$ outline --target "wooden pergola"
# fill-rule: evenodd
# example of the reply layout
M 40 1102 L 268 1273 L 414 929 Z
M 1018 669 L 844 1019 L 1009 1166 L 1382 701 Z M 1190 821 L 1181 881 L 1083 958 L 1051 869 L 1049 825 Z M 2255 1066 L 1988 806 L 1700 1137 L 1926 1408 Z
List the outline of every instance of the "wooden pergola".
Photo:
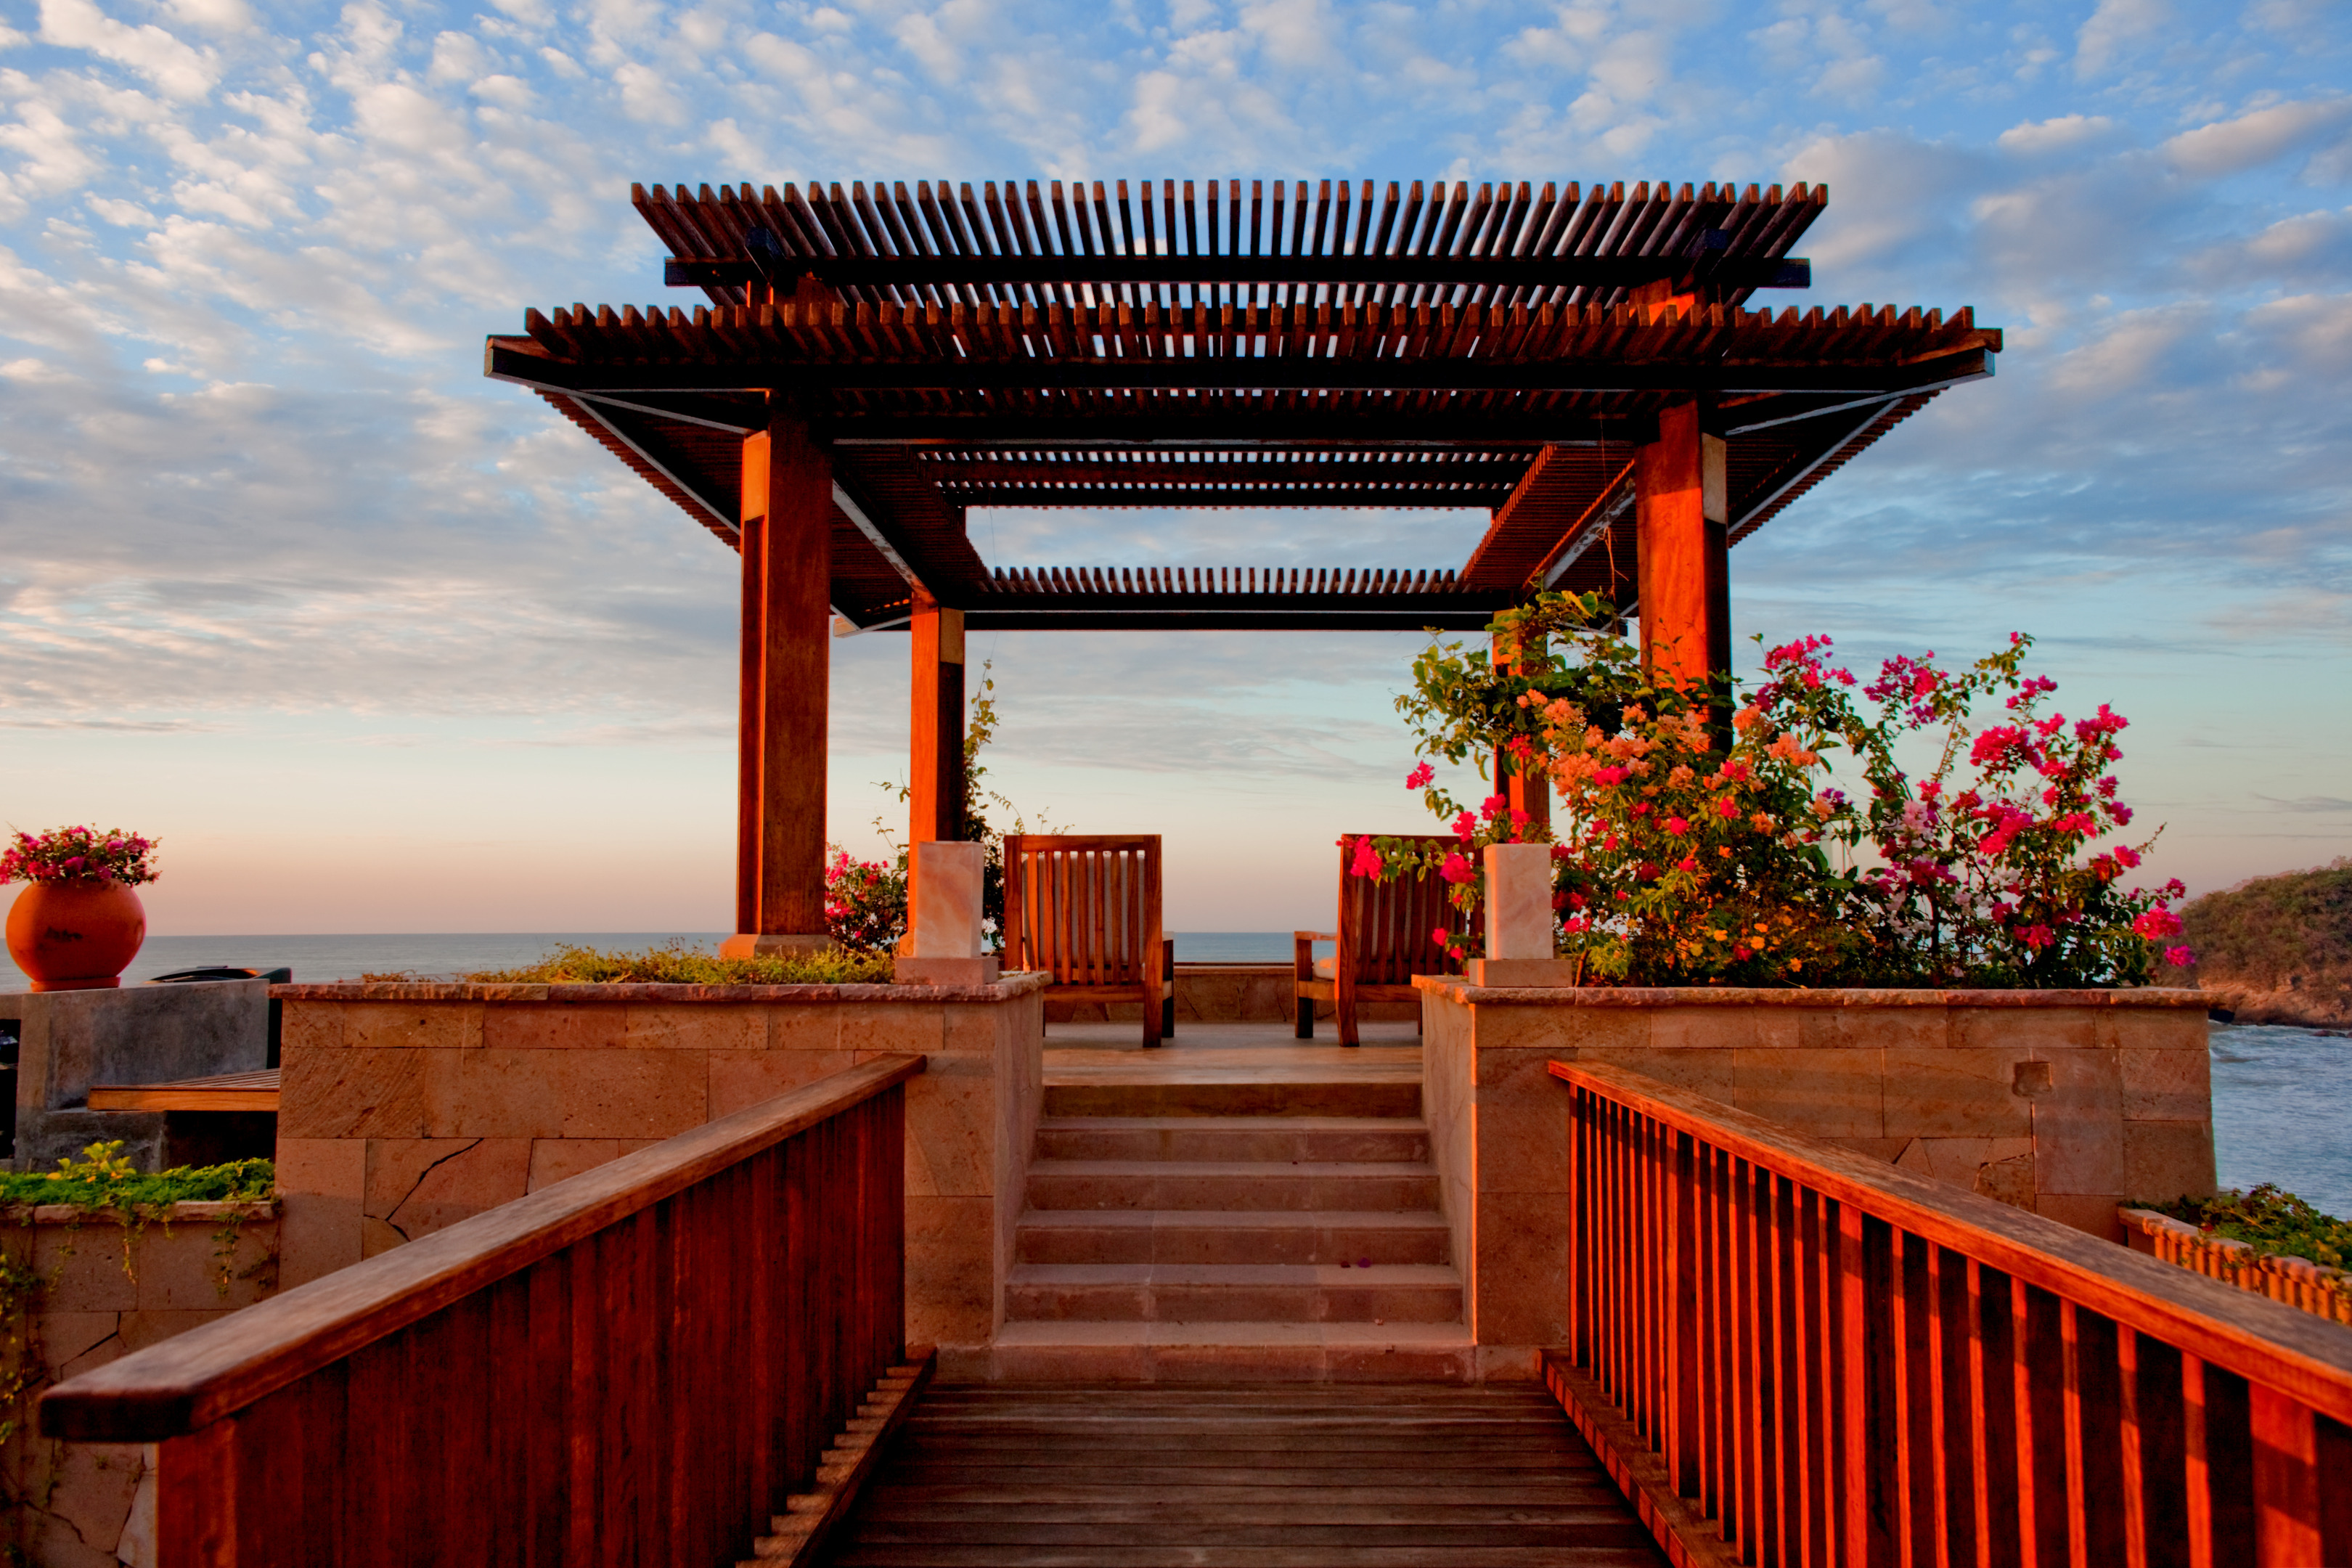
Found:
M 743 558 L 738 951 L 786 949 L 822 940 L 828 644 L 836 630 L 912 629 L 913 839 L 960 837 L 965 629 L 1475 629 L 1538 590 L 1601 591 L 1635 616 L 1654 666 L 1689 674 L 1730 664 L 1727 551 L 1950 384 L 1991 374 L 2001 335 L 1961 310 L 1748 309 L 1756 290 L 1808 287 L 1810 266 L 1788 253 L 1826 205 L 1822 187 L 1246 182 L 1034 183 L 634 189 L 635 205 L 669 249 L 665 283 L 703 289 L 708 305 L 528 310 L 524 335 L 488 339 L 487 374 L 531 387 Z M 984 563 L 965 533 L 970 507 L 1487 507 L 1493 522 L 1466 562 L 1423 568 L 1054 565 Z

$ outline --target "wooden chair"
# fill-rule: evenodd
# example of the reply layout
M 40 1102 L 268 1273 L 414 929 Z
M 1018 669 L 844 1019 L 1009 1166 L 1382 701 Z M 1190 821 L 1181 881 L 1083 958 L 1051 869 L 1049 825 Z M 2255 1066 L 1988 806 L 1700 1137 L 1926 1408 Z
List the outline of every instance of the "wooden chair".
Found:
M 1006 969 L 1045 971 L 1053 979 L 1047 995 L 1084 1000 L 1143 1002 L 1142 1044 L 1150 1048 L 1174 1032 L 1172 942 L 1162 932 L 1161 837 L 1156 835 L 1007 835 L 1003 841 Z
M 1359 1046 L 1358 1005 L 1364 1002 L 1418 1001 L 1412 976 L 1448 973 L 1450 959 L 1433 934 L 1442 929 L 1450 935 L 1470 931 L 1475 914 L 1458 910 L 1446 896 L 1449 886 L 1432 871 L 1414 879 L 1382 881 L 1350 874 L 1349 868 L 1354 835 L 1347 837 L 1340 849 L 1338 932 L 1295 931 L 1295 993 L 1297 1000 L 1297 1038 L 1314 1038 L 1314 1005 L 1318 1000 L 1333 1002 L 1341 1045 Z M 1337 941 L 1336 957 L 1318 963 L 1311 954 L 1316 941 Z M 1423 844 L 1450 845 L 1457 842 L 1449 835 L 1404 836 Z

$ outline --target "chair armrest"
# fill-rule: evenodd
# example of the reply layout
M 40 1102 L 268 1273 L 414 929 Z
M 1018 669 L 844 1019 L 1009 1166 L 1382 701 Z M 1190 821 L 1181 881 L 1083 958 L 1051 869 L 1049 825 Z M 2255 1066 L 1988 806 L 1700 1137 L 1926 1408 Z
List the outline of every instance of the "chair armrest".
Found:
M 1314 979 L 1312 946 L 1316 941 L 1337 941 L 1335 934 L 1305 931 L 1294 931 L 1294 979 L 1296 983 L 1306 983 Z

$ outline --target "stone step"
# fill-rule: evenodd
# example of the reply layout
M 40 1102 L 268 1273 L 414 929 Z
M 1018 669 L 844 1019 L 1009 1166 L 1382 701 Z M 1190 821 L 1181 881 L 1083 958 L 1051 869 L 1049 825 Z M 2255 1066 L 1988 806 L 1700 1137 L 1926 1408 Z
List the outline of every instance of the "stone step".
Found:
M 1276 1323 L 1341 1322 L 1459 1323 L 1464 1300 L 1459 1274 L 1449 1265 L 1279 1265 L 1254 1264 L 1018 1264 L 1011 1271 L 1006 1300 L 1008 1321 L 1202 1321 Z
M 1028 1206 L 1042 1210 L 1129 1210 L 1373 1211 L 1437 1210 L 1439 1204 L 1437 1175 L 1431 1165 L 1401 1162 L 1317 1162 L 1294 1164 L 1255 1161 L 1087 1160 L 1034 1160 L 1028 1173 Z
M 1426 1126 L 1417 1120 L 1397 1117 L 1252 1117 L 1113 1116 L 1047 1118 L 1039 1124 L 1035 1153 L 1045 1159 L 1303 1162 L 1310 1161 L 1427 1163 L 1431 1156 Z
M 1257 1264 L 1302 1266 L 1320 1264 L 1434 1265 L 1450 1261 L 1450 1231 L 1444 1215 L 1434 1210 L 1402 1211 L 1057 1210 L 1025 1211 L 1016 1228 L 1017 1260 L 1035 1264 Z
M 1161 1078 L 1130 1079 L 1069 1069 L 1053 1069 L 1044 1089 L 1044 1114 L 1049 1118 L 1157 1117 L 1362 1118 L 1419 1118 L 1423 1111 L 1418 1070 L 1411 1076 L 1286 1080 L 1232 1069 L 1230 1076 L 1206 1071 L 1172 1080 Z
M 1020 1383 L 1187 1382 L 1232 1384 L 1369 1382 L 1472 1383 L 1480 1377 L 1476 1349 L 1462 1323 L 1064 1321 L 1008 1321 L 989 1348 L 989 1381 Z

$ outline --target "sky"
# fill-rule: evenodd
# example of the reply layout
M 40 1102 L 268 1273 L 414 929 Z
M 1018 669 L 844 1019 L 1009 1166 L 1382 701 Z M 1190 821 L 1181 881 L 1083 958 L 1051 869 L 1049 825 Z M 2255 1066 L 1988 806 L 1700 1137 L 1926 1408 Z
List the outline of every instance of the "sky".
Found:
M 1702 4 L 1027 3 L 274 5 L 250 0 L 0 0 L 0 823 L 28 830 L 93 819 L 162 840 L 150 928 L 163 933 L 721 930 L 731 914 L 735 556 L 529 395 L 480 377 L 483 335 L 519 331 L 525 306 L 672 301 L 629 183 L 1215 177 L 1827 183 L 1809 302 L 1974 308 L 2008 335 L 1996 378 L 1953 390 L 1733 552 L 1737 635 L 1826 633 L 1859 668 L 1900 650 L 1969 658 L 2025 630 L 2065 707 L 2126 712 L 2124 796 L 2166 829 L 2151 868 L 2200 890 L 2352 852 L 2352 7 L 2338 4 Z M 990 776 L 1034 826 L 1166 834 L 1171 928 L 1257 931 L 1329 922 L 1338 834 L 1422 828 L 1394 699 L 1422 638 L 1401 634 L 974 633 L 1002 716 Z M 1465 512 L 1034 512 L 975 511 L 970 531 L 992 564 L 1459 565 L 1486 521 Z M 907 640 L 877 633 L 835 643 L 831 834 L 869 854 L 906 763 Z

